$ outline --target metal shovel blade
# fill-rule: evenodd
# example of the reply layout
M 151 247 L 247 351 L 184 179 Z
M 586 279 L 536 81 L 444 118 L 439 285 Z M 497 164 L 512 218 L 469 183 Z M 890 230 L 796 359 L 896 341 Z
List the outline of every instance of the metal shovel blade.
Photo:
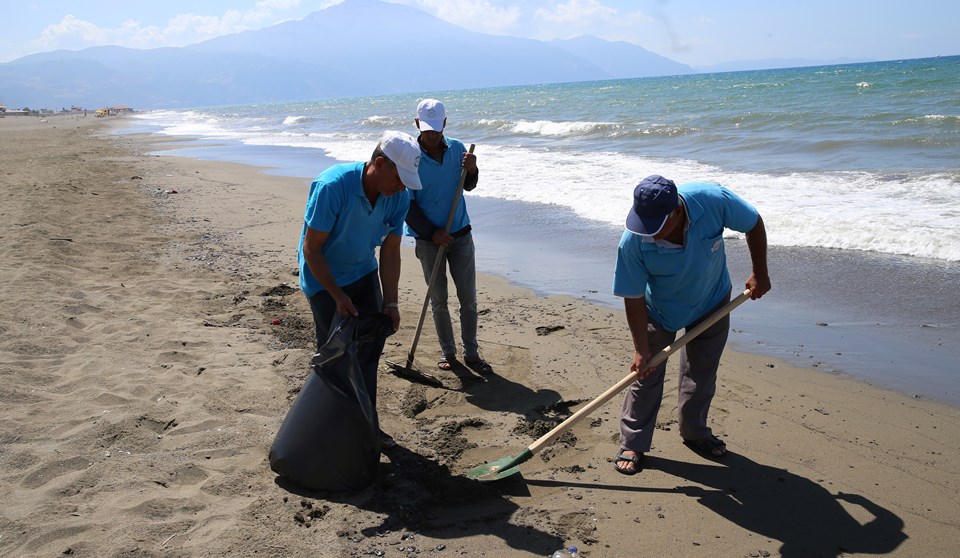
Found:
M 440 379 L 432 375 L 415 369 L 409 366 L 404 366 L 387 360 L 385 362 L 393 374 L 411 381 L 433 387 L 446 388 Z
M 466 473 L 466 477 L 483 482 L 487 482 L 499 480 L 513 475 L 519 472 L 519 465 L 530 459 L 534 454 L 528 449 L 515 456 L 510 456 L 493 461 L 473 468 Z

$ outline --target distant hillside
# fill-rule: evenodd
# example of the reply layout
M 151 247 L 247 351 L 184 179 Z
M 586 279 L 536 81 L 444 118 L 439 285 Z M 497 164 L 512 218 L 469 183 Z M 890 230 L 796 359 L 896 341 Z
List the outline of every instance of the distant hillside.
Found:
M 595 65 L 614 78 L 626 78 L 671 75 L 679 75 L 695 73 L 690 66 L 669 59 L 627 42 L 609 41 L 590 36 L 582 36 L 568 40 L 554 40 L 549 43 Z
M 225 36 L 185 47 L 143 50 L 118 47 L 95 47 L 77 51 L 57 51 L 32 55 L 0 65 L 0 96 L 8 105 L 53 108 L 76 106 L 95 107 L 122 104 L 138 109 L 167 108 L 303 100 L 407 92 L 580 81 L 671 74 L 694 73 L 690 67 L 659 56 L 634 45 L 589 37 L 551 42 L 476 33 L 441 20 L 415 8 L 373 0 L 349 0 L 312 14 L 301 20 L 285 22 L 272 27 Z

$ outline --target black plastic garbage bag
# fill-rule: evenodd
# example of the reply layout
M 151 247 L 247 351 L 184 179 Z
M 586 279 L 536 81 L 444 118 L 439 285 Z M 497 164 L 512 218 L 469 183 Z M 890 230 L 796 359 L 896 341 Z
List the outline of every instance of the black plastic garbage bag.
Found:
M 270 450 L 269 461 L 273 471 L 301 486 L 312 489 L 333 490 L 355 490 L 367 486 L 375 477 L 381 450 L 378 418 L 357 360 L 358 351 L 364 351 L 364 344 L 381 347 L 380 341 L 392 333 L 392 321 L 387 315 L 362 313 L 359 318 L 347 317 L 335 325 L 327 341 L 311 359 L 312 374 L 308 376 L 298 396 L 281 425 Z

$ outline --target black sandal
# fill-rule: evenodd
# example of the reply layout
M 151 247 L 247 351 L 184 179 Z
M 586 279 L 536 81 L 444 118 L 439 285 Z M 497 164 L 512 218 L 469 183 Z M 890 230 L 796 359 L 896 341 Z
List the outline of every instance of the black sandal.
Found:
M 441 370 L 448 371 L 453 370 L 456 360 L 456 356 L 450 356 L 444 355 L 437 361 L 437 368 Z
M 721 439 L 713 435 L 697 440 L 684 440 L 684 444 L 702 456 L 712 459 L 719 459 L 725 456 L 727 453 L 726 445 Z
M 489 375 L 494 372 L 492 366 L 488 364 L 485 360 L 478 356 L 470 359 L 465 358 L 464 361 L 467 367 L 481 375 Z
M 643 453 L 638 453 L 635 455 L 625 455 L 624 451 L 633 451 L 631 450 L 620 450 L 614 460 L 614 469 L 618 472 L 625 475 L 633 475 L 640 471 L 640 463 L 643 457 Z M 622 461 L 623 462 L 633 463 L 633 467 L 629 469 L 618 467 L 617 464 Z

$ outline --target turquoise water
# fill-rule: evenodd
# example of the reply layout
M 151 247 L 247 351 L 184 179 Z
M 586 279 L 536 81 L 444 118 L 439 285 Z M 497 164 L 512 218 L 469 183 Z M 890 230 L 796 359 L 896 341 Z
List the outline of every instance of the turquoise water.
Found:
M 479 270 L 500 275 L 545 294 L 565 294 L 617 307 L 620 303 L 609 294 L 615 248 L 636 182 L 656 172 L 678 181 L 717 180 L 757 205 L 767 226 L 774 291 L 760 303 L 745 304 L 734 319 L 733 346 L 853 375 L 861 379 L 960 405 L 960 299 L 955 290 L 960 283 L 960 56 L 942 58 L 817 67 L 442 92 L 155 112 L 138 115 L 136 130 L 193 138 L 183 155 L 269 166 L 274 173 L 304 177 L 304 184 L 334 161 L 366 160 L 384 129 L 414 132 L 414 108 L 421 97 L 439 97 L 448 108 L 447 135 L 475 145 L 482 182 L 467 200 L 475 226 Z M 739 235 L 730 234 L 733 285 L 740 285 L 748 272 Z

